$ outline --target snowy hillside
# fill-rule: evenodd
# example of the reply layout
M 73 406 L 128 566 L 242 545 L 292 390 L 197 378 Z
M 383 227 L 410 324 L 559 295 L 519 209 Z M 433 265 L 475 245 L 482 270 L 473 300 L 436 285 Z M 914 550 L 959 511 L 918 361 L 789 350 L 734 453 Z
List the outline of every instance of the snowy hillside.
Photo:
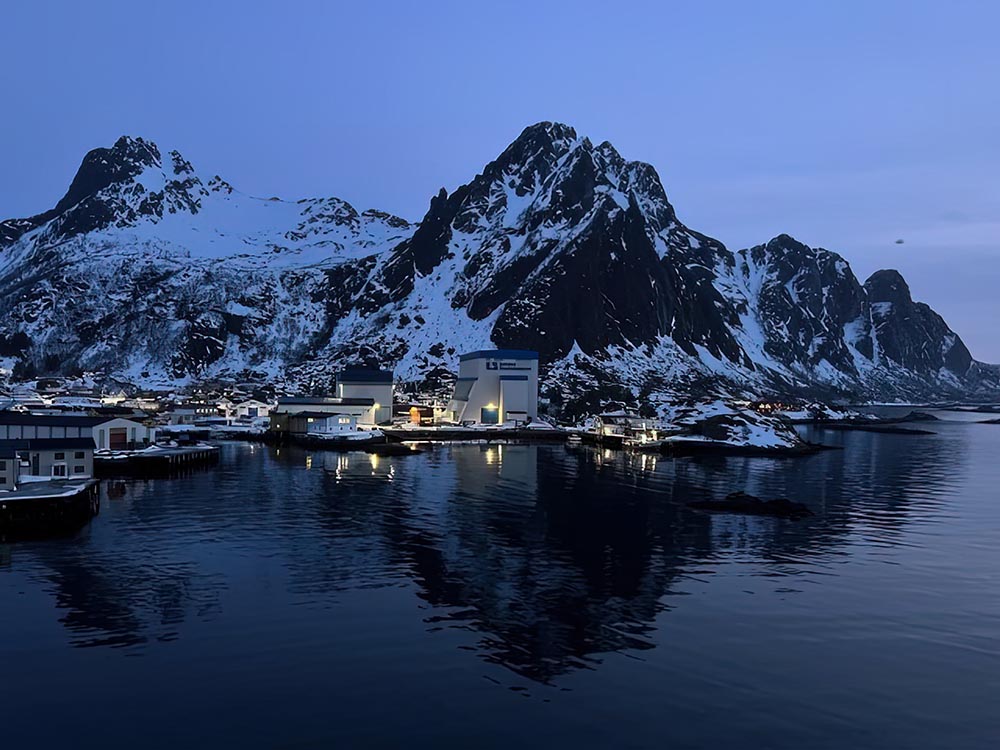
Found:
M 746 394 L 809 393 L 889 399 L 968 395 L 1000 389 L 1000 372 L 974 361 L 958 337 L 930 308 L 915 302 L 896 272 L 880 272 L 862 286 L 841 256 L 802 245 L 786 235 L 737 253 L 680 223 L 652 166 L 624 160 L 608 142 L 596 146 L 564 124 L 542 123 L 530 127 L 468 184 L 433 197 L 427 214 L 417 226 L 379 211 L 360 212 L 336 198 L 290 202 L 244 196 L 219 177 L 203 177 L 176 150 L 164 154 L 153 144 L 129 137 L 87 155 L 64 200 L 43 215 L 0 223 L 0 304 L 10 313 L 0 321 L 0 356 L 22 375 L 84 370 L 101 371 L 141 384 L 178 383 L 216 376 L 276 381 L 321 390 L 341 363 L 363 362 L 394 367 L 400 378 L 440 385 L 456 369 L 458 352 L 495 346 L 537 349 L 542 355 L 545 395 L 554 410 L 572 411 L 617 396 L 660 402 L 686 392 Z

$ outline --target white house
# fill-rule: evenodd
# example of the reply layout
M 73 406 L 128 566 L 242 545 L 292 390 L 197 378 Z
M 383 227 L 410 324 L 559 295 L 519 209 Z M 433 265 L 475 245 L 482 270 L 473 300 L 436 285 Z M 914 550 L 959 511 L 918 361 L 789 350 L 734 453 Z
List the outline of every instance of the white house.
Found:
M 294 434 L 306 434 L 305 420 L 296 418 L 303 414 L 347 415 L 355 418 L 355 424 L 373 426 L 375 422 L 375 401 L 371 398 L 288 397 L 278 398 L 278 404 L 270 410 L 270 429 L 275 432 L 282 432 Z
M 186 402 L 188 403 L 176 404 L 170 407 L 167 412 L 167 416 L 170 425 L 192 425 L 218 416 L 217 410 L 214 404 L 199 402 Z
M 20 458 L 17 450 L 14 445 L 6 445 L 0 444 L 0 491 L 11 491 L 16 489 L 19 474 Z
M 0 442 L 0 489 L 7 490 L 16 489 L 23 477 L 64 479 L 69 478 L 88 478 L 93 476 L 93 462 L 94 444 L 90 437 L 61 437 L 57 438 L 33 438 L 21 440 L 9 440 Z
M 351 414 L 315 412 L 307 412 L 294 415 L 296 419 L 306 418 L 306 435 L 334 435 L 340 433 L 353 432 L 357 431 L 357 416 Z
M 515 421 L 526 422 L 537 418 L 538 396 L 538 352 L 522 350 L 484 350 L 461 355 L 459 374 L 448 410 L 453 421 L 492 424 Z
M 372 399 L 374 406 L 374 424 L 381 424 L 390 422 L 392 418 L 393 390 L 393 371 L 363 368 L 346 368 L 336 375 L 336 395 L 343 399 Z
M 139 422 L 124 418 L 114 418 L 94 426 L 93 431 L 93 439 L 98 450 L 129 450 L 145 447 L 155 442 L 156 430 Z
M 271 405 L 255 399 L 250 399 L 236 404 L 232 408 L 232 415 L 239 420 L 251 420 L 260 417 L 268 417 L 271 410 Z

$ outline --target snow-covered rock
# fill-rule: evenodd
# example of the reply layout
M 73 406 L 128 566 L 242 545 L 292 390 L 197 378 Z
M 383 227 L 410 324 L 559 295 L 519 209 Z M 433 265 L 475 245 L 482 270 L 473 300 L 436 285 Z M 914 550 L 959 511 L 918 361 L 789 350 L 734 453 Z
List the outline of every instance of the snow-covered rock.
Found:
M 788 422 L 780 417 L 761 414 L 752 410 L 731 405 L 721 401 L 680 404 L 668 410 L 667 442 L 676 445 L 689 443 L 765 451 L 793 451 L 805 449 L 805 444 Z

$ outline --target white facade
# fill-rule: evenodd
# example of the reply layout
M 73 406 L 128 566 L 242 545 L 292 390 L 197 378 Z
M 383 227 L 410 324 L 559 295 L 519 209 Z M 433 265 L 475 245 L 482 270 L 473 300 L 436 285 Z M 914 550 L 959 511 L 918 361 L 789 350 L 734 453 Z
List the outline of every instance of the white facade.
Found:
M 346 415 L 354 417 L 357 424 L 375 426 L 375 402 L 369 398 L 284 397 L 278 399 L 278 403 L 270 412 L 270 429 L 275 432 L 306 432 L 297 428 L 299 420 L 293 419 L 300 413 L 310 413 Z
M 236 419 L 243 420 L 248 420 L 260 417 L 268 417 L 271 410 L 271 405 L 255 399 L 250 399 L 237 404 L 233 408 L 233 415 Z
M 519 350 L 486 350 L 461 355 L 459 375 L 448 411 L 455 422 L 469 422 L 487 424 L 510 422 L 524 422 L 537 419 L 538 395 L 538 352 Z
M 393 390 L 393 372 L 384 370 L 355 368 L 349 368 L 338 373 L 336 380 L 336 396 L 342 399 L 371 399 L 374 403 L 373 424 L 389 423 L 392 418 Z
M 115 418 L 93 427 L 93 439 L 98 450 L 125 450 L 139 448 L 155 443 L 156 430 L 139 422 L 123 418 Z
M 310 418 L 307 424 L 307 434 L 318 434 L 323 435 L 350 432 L 355 432 L 357 429 L 357 416 L 348 414 L 326 414 L 322 416 L 317 416 Z
M 16 489 L 20 468 L 20 461 L 15 449 L 0 447 L 0 491 L 10 491 Z

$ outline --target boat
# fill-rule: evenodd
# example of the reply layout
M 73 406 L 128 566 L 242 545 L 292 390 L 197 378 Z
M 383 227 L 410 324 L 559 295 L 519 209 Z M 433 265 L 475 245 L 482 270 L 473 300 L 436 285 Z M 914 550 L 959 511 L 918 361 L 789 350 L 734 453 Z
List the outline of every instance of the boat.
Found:
M 601 414 L 590 418 L 582 431 L 578 433 L 583 442 L 609 448 L 635 450 L 658 450 L 660 443 L 656 418 L 643 417 L 633 411 L 619 410 Z

